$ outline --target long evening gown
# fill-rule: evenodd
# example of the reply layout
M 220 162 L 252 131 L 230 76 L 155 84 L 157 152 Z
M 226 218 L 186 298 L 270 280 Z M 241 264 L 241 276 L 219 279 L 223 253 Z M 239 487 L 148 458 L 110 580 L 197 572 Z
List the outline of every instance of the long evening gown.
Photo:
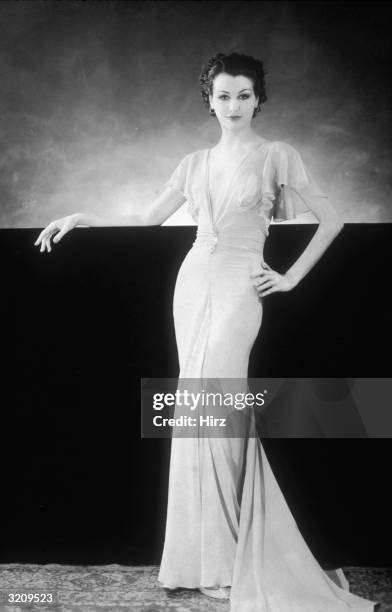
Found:
M 301 534 L 272 471 L 260 440 L 255 433 L 255 421 L 251 413 L 249 435 L 229 438 L 216 438 L 197 434 L 190 438 L 172 437 L 165 543 L 158 580 L 166 588 L 189 588 L 231 586 L 230 612 L 371 612 L 377 604 L 350 593 L 348 583 L 341 569 L 329 573 L 323 570 L 311 552 Z M 249 273 L 260 270 L 269 222 L 291 219 L 308 210 L 307 197 L 326 197 L 305 166 L 299 153 L 289 144 L 279 141 L 266 141 L 245 156 L 222 189 L 218 201 L 211 202 L 209 187 L 209 149 L 199 150 L 184 157 L 166 184 L 182 192 L 186 198 L 190 212 L 198 225 L 196 239 L 181 265 L 176 282 L 173 310 L 180 367 L 179 379 L 221 380 L 223 386 L 232 379 L 246 380 L 250 352 L 261 326 L 262 304 Z

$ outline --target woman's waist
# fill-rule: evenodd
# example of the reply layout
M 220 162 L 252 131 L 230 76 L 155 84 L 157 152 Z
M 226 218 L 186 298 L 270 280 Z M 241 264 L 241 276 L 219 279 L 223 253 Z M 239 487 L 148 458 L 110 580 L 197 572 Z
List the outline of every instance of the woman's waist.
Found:
M 257 228 L 248 226 L 244 227 L 212 228 L 211 226 L 198 226 L 196 237 L 192 247 L 203 246 L 208 246 L 212 250 L 219 248 L 244 250 L 258 253 L 262 253 L 263 248 L 265 241 L 265 235 Z

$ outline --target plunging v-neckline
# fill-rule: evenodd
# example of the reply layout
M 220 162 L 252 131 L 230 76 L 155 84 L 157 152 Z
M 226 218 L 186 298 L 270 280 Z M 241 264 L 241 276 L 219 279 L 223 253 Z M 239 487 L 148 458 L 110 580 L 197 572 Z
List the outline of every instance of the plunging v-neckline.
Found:
M 209 177 L 210 179 L 210 170 L 209 165 L 210 158 L 211 148 L 206 149 L 205 166 L 205 180 L 208 203 L 209 203 L 210 217 L 211 223 L 214 228 L 214 222 L 213 205 L 211 197 L 210 185 Z M 250 156 L 260 150 L 263 146 L 267 144 L 272 141 L 266 141 L 262 143 L 256 148 L 245 154 L 245 156 L 240 160 L 239 164 L 235 167 L 230 179 L 227 184 L 224 194 L 226 196 L 229 192 L 233 183 L 235 178 L 243 164 Z

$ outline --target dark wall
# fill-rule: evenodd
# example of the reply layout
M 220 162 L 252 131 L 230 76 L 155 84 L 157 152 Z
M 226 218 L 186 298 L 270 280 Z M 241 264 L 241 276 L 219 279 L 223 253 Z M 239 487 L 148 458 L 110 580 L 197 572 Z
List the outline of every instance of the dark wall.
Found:
M 172 298 L 177 271 L 194 238 L 194 228 L 140 228 L 78 228 L 43 255 L 33 245 L 39 230 L 0 230 L 2 334 L 1 404 L 2 528 L 0 539 L 0 561 L 119 563 L 159 563 L 163 541 L 170 440 L 140 439 L 140 377 L 177 377 L 178 367 L 172 317 Z M 347 225 L 321 260 L 293 292 L 266 297 L 262 329 L 251 356 L 250 375 L 254 377 L 390 377 L 390 362 L 384 355 L 391 345 L 390 300 L 385 284 L 385 270 L 390 257 L 392 225 Z M 263 441 L 272 465 L 297 520 L 312 549 L 324 564 L 390 565 L 390 517 L 392 509 L 386 483 L 392 442 L 387 439 L 268 439 Z M 264 257 L 272 266 L 282 272 L 315 232 L 315 226 L 272 226 Z
M 0 62 L 1 80 L 0 103 L 0 226 L 5 228 L 42 227 L 54 218 L 78 211 L 124 213 L 148 206 L 184 154 L 216 144 L 220 128 L 204 107 L 197 87 L 202 64 L 217 51 L 249 53 L 266 61 L 268 101 L 254 123 L 256 132 L 270 140 L 284 140 L 296 146 L 346 222 L 379 222 L 392 220 L 390 201 L 391 157 L 391 43 L 387 2 L 379 2 L 180 2 L 9 1 L 0 2 Z M 180 224 L 190 224 L 192 219 L 184 213 Z

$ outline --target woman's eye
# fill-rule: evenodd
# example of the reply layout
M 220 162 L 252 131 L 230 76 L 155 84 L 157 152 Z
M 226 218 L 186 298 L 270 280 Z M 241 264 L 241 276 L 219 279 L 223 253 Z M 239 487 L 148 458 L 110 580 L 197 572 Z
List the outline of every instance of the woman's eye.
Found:
M 247 94 L 243 94 L 239 97 L 243 99 L 248 99 L 250 96 Z M 226 99 L 229 97 L 226 95 L 221 95 L 223 96 L 219 96 L 219 99 Z

